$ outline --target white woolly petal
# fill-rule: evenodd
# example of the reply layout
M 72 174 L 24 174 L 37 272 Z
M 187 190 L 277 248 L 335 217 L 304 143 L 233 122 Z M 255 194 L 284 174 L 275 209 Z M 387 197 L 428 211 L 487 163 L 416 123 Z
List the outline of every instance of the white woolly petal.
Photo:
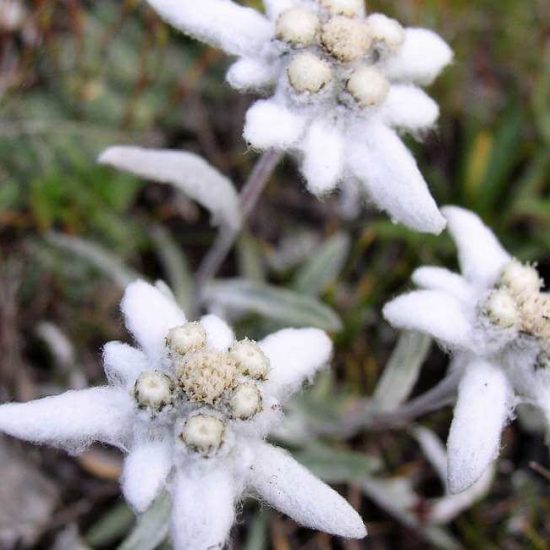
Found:
M 371 124 L 366 127 L 360 143 L 350 146 L 349 157 L 350 168 L 364 186 L 369 196 L 377 206 L 388 212 L 393 221 L 398 222 L 418 231 L 439 234 L 444 228 L 446 223 L 429 191 L 428 187 L 413 157 L 394 131 L 381 124 Z
M 503 371 L 496 366 L 478 359 L 468 365 L 459 387 L 458 398 L 448 440 L 448 480 L 450 493 L 458 493 L 464 491 L 478 480 L 492 461 L 498 456 L 502 431 L 510 415 L 513 401 L 512 389 Z
M 282 106 L 271 100 L 261 100 L 254 103 L 247 112 L 243 135 L 246 141 L 256 148 L 261 149 L 267 149 L 271 147 L 282 149 L 287 149 L 297 142 L 303 132 L 305 124 L 305 119 L 289 111 L 286 107 Z
M 324 331 L 312 328 L 296 329 L 289 328 L 281 330 L 269 335 L 258 344 L 270 361 L 270 371 L 264 387 L 266 392 L 281 399 L 286 398 L 299 389 L 304 381 L 312 378 L 320 369 L 329 363 L 332 353 L 332 342 Z
M 147 358 L 143 352 L 129 345 L 119 342 L 109 342 L 104 346 L 103 353 L 104 368 L 107 379 L 111 385 L 128 387 L 133 384 L 141 372 L 148 368 L 148 363 Z
M 276 64 L 268 63 L 263 60 L 248 58 L 243 58 L 231 65 L 226 75 L 227 82 L 234 88 L 241 91 L 260 90 L 270 87 L 276 84 L 278 72 Z
M 399 52 L 395 56 L 390 56 L 384 64 L 384 72 L 391 80 L 410 81 L 423 85 L 430 85 L 439 74 L 453 60 L 453 52 L 446 42 L 438 35 L 432 31 L 421 28 L 407 28 L 405 32 L 405 41 Z
M 243 55 L 256 53 L 272 38 L 272 27 L 268 20 L 255 10 L 237 4 L 229 0 L 147 0 L 150 5 L 170 24 L 185 33 L 234 55 Z
M 439 116 L 439 105 L 421 89 L 414 85 L 398 84 L 391 85 L 387 99 L 381 109 L 381 116 L 386 123 L 391 126 L 410 131 L 417 131 L 431 128 L 436 122 Z
M 200 156 L 185 151 L 154 149 L 148 149 L 132 146 L 113 146 L 104 151 L 99 158 L 99 162 L 136 175 L 140 177 L 172 185 L 189 197 L 196 201 L 211 213 L 213 223 L 223 223 L 235 229 L 240 225 L 241 217 L 238 196 L 232 182 Z
M 212 314 L 206 315 L 201 318 L 200 322 L 206 331 L 208 340 L 208 345 L 222 352 L 227 351 L 228 349 L 233 343 L 235 339 L 234 333 L 231 327 L 222 319 L 215 315 Z
M 143 281 L 138 281 L 127 286 L 121 305 L 121 309 L 125 319 L 126 326 L 133 335 L 152 363 L 157 362 L 164 354 L 166 337 L 170 329 L 184 324 L 186 320 L 184 314 L 174 301 L 169 298 L 155 287 Z
M 141 513 L 148 509 L 151 504 L 164 486 L 172 465 L 172 452 L 170 444 L 164 441 L 153 441 L 141 444 L 134 448 L 125 459 L 122 480 L 122 491 L 127 501 L 137 512 Z
M 226 541 L 235 518 L 234 501 L 238 495 L 232 474 L 225 469 L 217 469 L 207 472 L 191 470 L 187 471 L 177 471 L 172 490 L 172 526 L 174 550 L 192 550 L 221 549 Z
M 125 447 L 131 430 L 134 414 L 133 403 L 128 393 L 124 390 L 106 387 L 101 387 L 83 390 L 69 391 L 60 395 L 48 397 L 26 403 L 11 403 L 0 406 L 0 431 L 23 440 L 63 448 L 71 452 L 79 452 L 94 441 Z
M 360 539 L 366 536 L 366 529 L 358 513 L 339 494 L 313 475 L 305 468 L 293 459 L 287 452 L 262 442 L 254 448 L 256 455 L 248 481 L 250 488 L 256 492 L 258 496 L 279 511 L 284 513 L 300 524 L 313 529 L 348 538 Z
M 467 279 L 480 285 L 487 287 L 493 286 L 503 268 L 511 259 L 510 255 L 503 248 L 489 227 L 486 226 L 476 214 L 462 208 L 451 206 L 443 207 L 442 211 L 448 222 L 448 229 L 454 240 L 458 249 L 458 256 L 462 272 Z
M 342 176 L 344 160 L 344 140 L 341 132 L 323 121 L 315 121 L 308 130 L 302 147 L 304 158 L 301 169 L 310 191 L 317 195 L 322 195 L 333 190 Z
M 455 298 L 463 302 L 472 302 L 475 298 L 475 294 L 473 290 L 463 277 L 444 268 L 432 266 L 424 266 L 416 270 L 412 275 L 412 281 L 419 287 L 430 290 L 439 290 L 448 293 Z
M 396 328 L 414 330 L 428 334 L 452 347 L 467 348 L 471 340 L 470 323 L 460 302 L 445 292 L 428 290 L 419 290 L 398 297 L 386 304 L 383 310 L 383 314 L 387 321 Z
M 296 0 L 263 0 L 266 12 L 268 16 L 272 21 L 276 20 L 279 15 L 284 11 L 291 8 L 296 7 Z

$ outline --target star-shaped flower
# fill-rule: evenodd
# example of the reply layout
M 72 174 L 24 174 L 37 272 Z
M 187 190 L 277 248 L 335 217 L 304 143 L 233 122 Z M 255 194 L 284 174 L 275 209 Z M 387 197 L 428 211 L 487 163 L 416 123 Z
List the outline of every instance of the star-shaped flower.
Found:
M 450 232 L 457 245 L 462 276 L 439 267 L 422 267 L 413 274 L 413 280 L 421 289 L 398 297 L 385 306 L 384 315 L 391 324 L 399 328 L 416 330 L 430 334 L 455 355 L 451 367 L 462 372 L 458 396 L 448 440 L 448 481 L 451 492 L 461 492 L 478 480 L 491 462 L 498 456 L 502 430 L 510 419 L 517 404 L 524 401 L 539 407 L 548 415 L 550 388 L 550 295 L 540 292 L 543 284 L 534 266 L 520 263 L 506 252 L 488 227 L 473 213 L 457 207 L 445 207 L 443 212 L 447 219 Z
M 139 512 L 145 511 L 164 487 L 170 491 L 172 500 L 172 530 L 175 549 L 195 550 L 223 547 L 235 518 L 235 504 L 245 495 L 254 495 L 306 526 L 349 538 L 363 538 L 367 532 L 358 514 L 341 496 L 311 474 L 286 452 L 265 442 L 266 433 L 282 418 L 281 404 L 330 360 L 332 345 L 325 333 L 316 329 L 285 329 L 270 335 L 259 343 L 247 339 L 236 341 L 233 332 L 224 321 L 213 315 L 207 315 L 198 322 L 188 322 L 172 298 L 153 286 L 139 280 L 127 287 L 121 307 L 128 328 L 140 348 L 117 342 L 106 344 L 104 351 L 105 370 L 109 386 L 65 393 L 24 404 L 5 404 L 0 407 L 0 430 L 13 436 L 37 443 L 46 443 L 78 453 L 93 441 L 115 445 L 127 453 L 121 482 L 125 498 Z
M 378 13 L 367 16 L 363 0 L 264 0 L 266 15 L 228 0 L 147 0 L 165 19 L 184 32 L 239 57 L 229 70 L 227 79 L 234 88 L 272 94 L 270 98 L 255 102 L 247 113 L 244 136 L 254 148 L 287 150 L 300 159 L 301 169 L 310 191 L 319 196 L 327 194 L 341 184 L 351 191 L 360 186 L 371 201 L 389 213 L 392 219 L 416 230 L 437 233 L 443 230 L 445 223 L 411 154 L 398 136 L 397 131 L 419 133 L 434 126 L 439 114 L 438 105 L 417 86 L 430 84 L 452 58 L 451 49 L 436 33 L 420 28 L 403 29 L 398 22 Z

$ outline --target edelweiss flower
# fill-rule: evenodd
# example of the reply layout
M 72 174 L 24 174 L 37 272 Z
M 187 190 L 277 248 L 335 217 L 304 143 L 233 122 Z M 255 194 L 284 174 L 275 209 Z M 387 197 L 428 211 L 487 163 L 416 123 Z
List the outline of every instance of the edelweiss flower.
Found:
M 257 101 L 247 113 L 244 136 L 251 145 L 260 149 L 275 148 L 289 151 L 300 158 L 302 172 L 312 193 L 326 195 L 341 183 L 352 193 L 359 185 L 374 203 L 388 212 L 393 219 L 417 230 L 438 233 L 444 228 L 445 223 L 411 154 L 397 135 L 396 130 L 418 133 L 433 126 L 439 114 L 438 105 L 416 85 L 429 85 L 452 58 L 452 51 L 439 36 L 428 30 L 417 28 L 403 29 L 398 22 L 378 13 L 366 16 L 363 0 L 264 0 L 266 15 L 227 0 L 147 0 L 163 17 L 180 30 L 240 58 L 229 70 L 227 78 L 232 87 L 242 90 L 256 90 L 273 93 L 269 99 Z
M 542 282 L 535 268 L 514 259 L 503 249 L 493 234 L 474 213 L 456 207 L 448 207 L 442 210 L 447 219 L 449 230 L 457 245 L 462 276 L 439 267 L 422 267 L 413 274 L 413 281 L 423 289 L 398 297 L 384 307 L 384 315 L 391 324 L 400 328 L 416 330 L 430 334 L 455 355 L 451 368 L 463 371 L 448 441 L 448 481 L 451 492 L 461 492 L 478 480 L 491 462 L 498 456 L 501 433 L 518 403 L 526 402 L 540 407 L 550 420 L 550 380 L 548 368 L 550 364 L 550 295 L 541 292 Z
M 271 335 L 257 344 L 250 340 L 235 341 L 232 330 L 218 317 L 209 315 L 196 322 L 187 322 L 184 314 L 168 296 L 149 284 L 138 281 L 127 288 L 121 307 L 127 327 L 139 345 L 139 350 L 117 341 L 106 344 L 104 352 L 105 370 L 110 386 L 65 393 L 24 404 L 7 404 L 0 407 L 0 430 L 19 438 L 38 443 L 45 443 L 78 452 L 94 441 L 115 445 L 127 453 L 122 479 L 124 496 L 138 512 L 146 510 L 164 486 L 172 496 L 173 537 L 175 548 L 193 550 L 223 547 L 235 518 L 235 504 L 245 494 L 255 495 L 306 526 L 349 538 L 363 538 L 367 533 L 359 516 L 340 495 L 316 478 L 284 451 L 264 442 L 267 430 L 282 417 L 281 404 L 330 359 L 332 346 L 324 332 L 316 329 L 285 329 Z

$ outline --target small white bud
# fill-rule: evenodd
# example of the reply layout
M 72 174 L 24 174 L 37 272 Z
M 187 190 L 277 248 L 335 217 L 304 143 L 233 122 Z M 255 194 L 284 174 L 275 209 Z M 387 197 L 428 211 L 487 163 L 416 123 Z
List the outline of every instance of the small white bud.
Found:
M 405 39 L 405 33 L 403 28 L 399 22 L 382 14 L 377 13 L 370 15 L 367 19 L 367 28 L 372 40 L 379 46 L 388 51 L 394 53 L 400 49 Z
M 523 293 L 520 298 L 520 305 L 522 317 L 522 330 L 527 333 L 542 339 L 546 343 L 550 343 L 550 295 L 538 292 L 532 292 L 528 293 Z
M 276 23 L 276 37 L 292 45 L 302 47 L 311 45 L 314 41 L 318 31 L 320 23 L 318 17 L 309 10 L 301 8 L 292 8 L 281 13 Z
M 316 93 L 322 90 L 332 79 L 332 73 L 330 65 L 327 62 L 308 52 L 304 52 L 294 57 L 288 67 L 288 77 L 291 85 L 298 93 L 307 92 Z
M 185 324 L 185 325 L 173 328 L 169 332 L 166 341 L 168 348 L 173 352 L 183 355 L 187 353 L 197 351 L 206 346 L 207 340 L 207 335 L 203 326 L 197 322 L 191 322 Z
M 212 405 L 218 401 L 226 390 L 234 387 L 238 372 L 234 360 L 227 354 L 208 349 L 187 354 L 177 363 L 175 369 L 177 380 L 190 401 Z
M 255 379 L 262 380 L 266 380 L 269 369 L 269 360 L 255 341 L 245 339 L 235 343 L 228 352 L 233 359 L 240 373 Z
M 523 264 L 514 259 L 506 265 L 501 274 L 500 279 L 501 284 L 509 289 L 514 294 L 519 297 L 524 293 L 539 292 L 543 284 L 536 269 L 528 264 Z
M 181 440 L 192 450 L 206 456 L 210 456 L 216 452 L 221 446 L 224 440 L 225 426 L 221 420 L 213 416 L 201 414 L 199 414 L 190 418 L 185 424 L 180 435 Z
M 172 403 L 174 384 L 170 377 L 163 373 L 158 371 L 149 371 L 141 374 L 137 379 L 134 385 L 133 391 L 133 395 L 137 403 L 140 408 L 149 408 L 156 411 L 160 411 L 166 406 Z
M 365 55 L 372 43 L 366 24 L 362 21 L 341 16 L 337 16 L 332 18 L 322 26 L 321 37 L 322 44 L 329 54 L 338 60 L 345 63 L 357 60 L 361 58 Z
M 262 400 L 260 392 L 254 384 L 246 383 L 238 386 L 234 391 L 230 399 L 231 416 L 234 418 L 242 420 L 246 420 L 251 418 L 262 410 Z
M 503 329 L 516 328 L 520 325 L 520 314 L 515 298 L 506 290 L 500 289 L 492 291 L 483 306 L 483 311 L 493 325 Z
M 372 67 L 367 66 L 363 66 L 352 73 L 346 85 L 347 90 L 361 107 L 371 107 L 379 105 L 384 102 L 387 97 L 390 86 L 388 81 L 380 71 Z
M 320 0 L 320 4 L 325 8 L 333 15 L 340 15 L 350 17 L 355 17 L 364 13 L 364 0 Z

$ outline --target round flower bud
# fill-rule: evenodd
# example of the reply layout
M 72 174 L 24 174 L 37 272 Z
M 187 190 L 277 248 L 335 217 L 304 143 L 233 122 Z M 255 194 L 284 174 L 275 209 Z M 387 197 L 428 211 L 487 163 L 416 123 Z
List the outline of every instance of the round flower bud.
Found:
M 229 352 L 237 367 L 240 373 L 255 379 L 262 380 L 266 380 L 269 369 L 269 360 L 258 345 L 252 340 L 246 339 L 237 342 L 232 346 Z
M 259 390 L 253 383 L 247 383 L 237 386 L 230 399 L 231 417 L 242 420 L 246 420 L 251 418 L 262 410 L 262 398 Z
M 288 67 L 288 77 L 291 85 L 298 93 L 307 92 L 316 93 L 323 89 L 332 79 L 332 72 L 329 64 L 311 53 L 305 52 L 294 57 Z
M 319 20 L 317 16 L 309 10 L 301 8 L 292 8 L 281 13 L 276 23 L 276 36 L 281 40 L 292 45 L 302 47 L 311 45 L 314 41 L 319 28 Z
M 218 401 L 225 391 L 234 387 L 238 373 L 235 363 L 228 354 L 208 349 L 188 354 L 177 363 L 175 368 L 177 380 L 190 401 L 212 405 Z
M 405 39 L 405 31 L 399 22 L 382 14 L 371 14 L 367 19 L 367 26 L 369 34 L 373 42 L 391 52 L 397 52 L 402 45 Z
M 134 385 L 133 394 L 135 400 L 140 408 L 149 408 L 156 411 L 160 411 L 166 406 L 172 403 L 174 384 L 170 377 L 163 373 L 158 371 L 148 371 L 141 374 L 137 379 Z
M 543 284 L 536 269 L 528 264 L 523 264 L 514 259 L 506 265 L 501 274 L 500 279 L 500 283 L 507 288 L 518 297 L 524 293 L 539 292 Z
M 372 43 L 367 26 L 362 21 L 341 16 L 337 16 L 332 18 L 322 26 L 321 37 L 322 44 L 329 54 L 338 60 L 345 63 L 357 60 L 361 58 L 365 55 Z
M 340 15 L 350 17 L 355 17 L 361 15 L 364 11 L 364 0 L 320 0 L 320 4 L 325 8 L 333 15 Z
M 379 105 L 384 102 L 388 94 L 390 86 L 388 81 L 380 71 L 372 67 L 367 66 L 363 66 L 352 73 L 346 85 L 347 90 L 355 100 L 361 107 L 370 107 Z
M 550 295 L 537 292 L 523 293 L 520 301 L 520 305 L 522 316 L 522 330 L 527 333 L 537 337 L 541 339 L 545 342 L 550 342 Z
M 491 292 L 484 305 L 483 310 L 492 324 L 504 329 L 515 328 L 519 326 L 521 319 L 517 304 L 513 296 L 507 291 L 502 289 Z
M 197 322 L 190 322 L 182 326 L 176 327 L 170 330 L 166 339 L 166 343 L 169 349 L 173 352 L 183 355 L 187 353 L 197 351 L 207 345 L 207 335 L 203 326 Z
M 188 419 L 183 428 L 180 437 L 184 444 L 193 451 L 202 454 L 206 456 L 214 454 L 221 446 L 224 440 L 225 426 L 221 420 L 213 416 L 201 414 L 198 414 Z

